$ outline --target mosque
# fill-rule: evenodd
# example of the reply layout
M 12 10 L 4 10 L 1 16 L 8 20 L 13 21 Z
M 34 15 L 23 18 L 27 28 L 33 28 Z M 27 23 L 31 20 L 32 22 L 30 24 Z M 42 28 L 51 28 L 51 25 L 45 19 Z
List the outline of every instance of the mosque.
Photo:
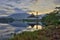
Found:
M 32 13 L 30 16 L 27 17 L 30 19 L 35 19 L 37 21 L 33 23 L 34 24 L 30 23 L 30 26 L 26 28 L 33 30 L 41 30 L 43 28 L 42 25 L 38 25 L 39 22 L 38 21 L 39 20 L 38 16 L 36 16 Z M 38 14 L 38 12 L 36 12 L 36 15 L 39 15 Z M 36 24 L 35 25 L 35 23 L 36 23 Z

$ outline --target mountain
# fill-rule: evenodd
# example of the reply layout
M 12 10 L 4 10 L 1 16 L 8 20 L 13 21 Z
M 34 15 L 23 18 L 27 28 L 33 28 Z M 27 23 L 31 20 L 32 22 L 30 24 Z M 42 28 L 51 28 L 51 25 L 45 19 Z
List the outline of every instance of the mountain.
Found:
M 11 17 L 18 20 L 21 19 L 22 19 L 26 18 L 30 15 L 26 13 L 16 13 L 9 16 L 10 17 Z
M 41 19 L 45 16 L 47 15 L 43 13 L 42 15 L 36 15 L 40 18 L 38 19 Z
M 15 20 L 12 18 L 4 17 L 0 17 L 0 23 L 11 23 Z

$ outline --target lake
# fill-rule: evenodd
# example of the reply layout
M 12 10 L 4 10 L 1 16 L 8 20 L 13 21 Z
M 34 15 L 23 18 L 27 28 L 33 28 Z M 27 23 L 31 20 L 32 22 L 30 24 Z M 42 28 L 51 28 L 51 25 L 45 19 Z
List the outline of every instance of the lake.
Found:
M 0 40 L 5 40 L 5 38 L 10 38 L 8 37 L 12 36 L 12 33 L 16 33 L 20 32 L 30 26 L 27 22 L 25 22 L 15 21 L 11 23 L 0 23 Z

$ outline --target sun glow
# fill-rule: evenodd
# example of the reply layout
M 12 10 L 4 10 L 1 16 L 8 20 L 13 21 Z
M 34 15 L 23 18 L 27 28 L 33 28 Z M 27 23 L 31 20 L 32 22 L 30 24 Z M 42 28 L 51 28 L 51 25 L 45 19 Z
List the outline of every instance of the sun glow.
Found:
M 26 13 L 37 15 L 35 14 L 38 12 L 38 15 L 47 14 L 50 12 L 55 11 L 53 10 L 45 12 L 44 12 L 36 11 L 32 11 Z

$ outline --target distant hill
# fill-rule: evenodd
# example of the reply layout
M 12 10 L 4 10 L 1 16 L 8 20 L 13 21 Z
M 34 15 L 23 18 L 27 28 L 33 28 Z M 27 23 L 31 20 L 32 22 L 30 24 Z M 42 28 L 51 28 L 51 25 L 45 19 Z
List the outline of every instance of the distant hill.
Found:
M 18 20 L 21 19 L 27 18 L 30 14 L 26 13 L 15 13 L 17 14 L 13 14 L 8 17 L 11 17 Z
M 7 17 L 0 17 L 0 23 L 11 23 L 15 20 L 13 18 Z

